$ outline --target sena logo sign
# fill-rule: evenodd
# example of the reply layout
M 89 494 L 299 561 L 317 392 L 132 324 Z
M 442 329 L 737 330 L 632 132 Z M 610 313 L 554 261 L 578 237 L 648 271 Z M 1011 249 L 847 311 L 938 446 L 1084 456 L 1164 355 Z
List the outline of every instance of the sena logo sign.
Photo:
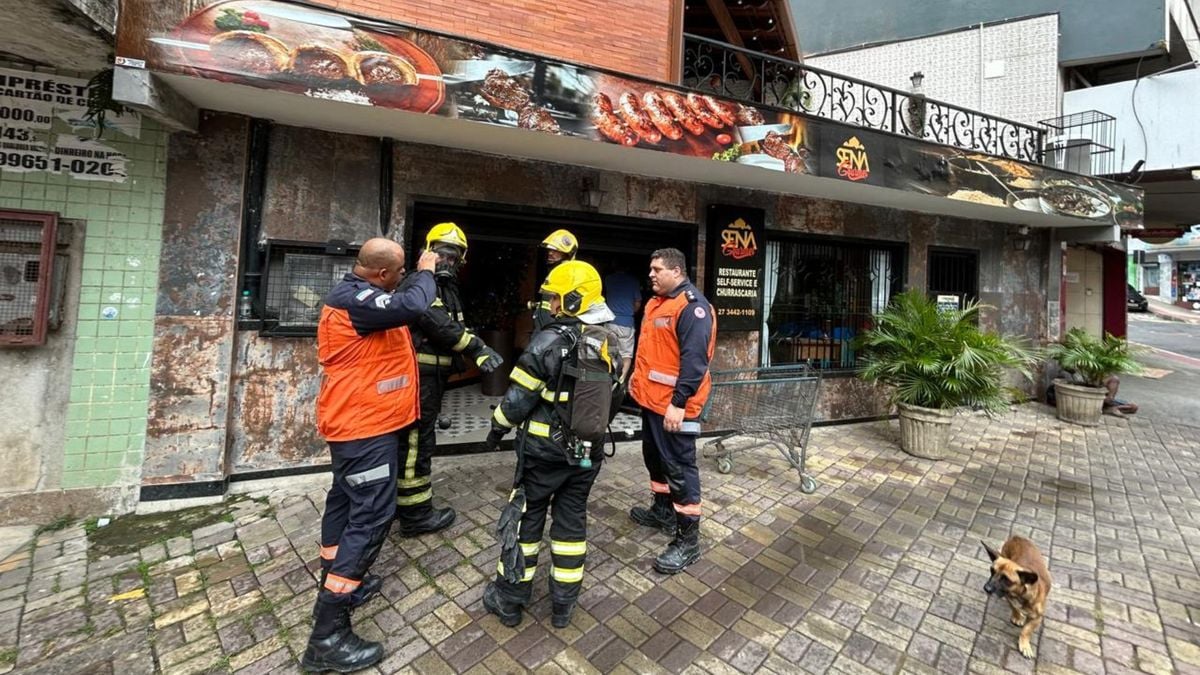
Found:
M 836 150 L 836 157 L 838 161 L 837 168 L 838 175 L 852 181 L 862 181 L 870 176 L 869 156 L 865 147 L 856 137 L 852 137 Z
M 757 245 L 753 230 L 742 218 L 738 218 L 722 231 L 722 245 L 721 250 L 723 255 L 736 260 L 740 260 L 754 256 L 757 251 Z

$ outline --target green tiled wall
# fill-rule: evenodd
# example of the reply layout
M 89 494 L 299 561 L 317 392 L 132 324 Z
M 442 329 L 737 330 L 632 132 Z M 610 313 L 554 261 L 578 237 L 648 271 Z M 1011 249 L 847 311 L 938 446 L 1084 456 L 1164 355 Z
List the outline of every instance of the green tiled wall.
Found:
M 64 218 L 81 219 L 86 223 L 76 340 L 64 448 L 44 450 L 64 452 L 62 488 L 101 487 L 139 482 L 145 436 L 164 197 L 167 133 L 148 119 L 143 119 L 139 140 L 111 131 L 101 140 L 126 154 L 128 178 L 124 184 L 86 181 L 41 172 L 21 173 L 0 172 L 0 208 L 55 212 Z M 70 131 L 57 123 L 54 133 Z

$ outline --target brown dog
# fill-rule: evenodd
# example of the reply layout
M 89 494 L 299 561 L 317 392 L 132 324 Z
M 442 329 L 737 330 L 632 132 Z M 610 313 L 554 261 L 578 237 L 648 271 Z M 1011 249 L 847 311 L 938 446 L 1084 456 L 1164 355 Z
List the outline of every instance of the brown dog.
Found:
M 984 542 L 984 548 L 992 562 L 990 579 L 984 586 L 985 593 L 1006 599 L 1012 607 L 1011 623 L 1022 628 L 1018 645 L 1023 657 L 1034 658 L 1034 651 L 1030 643 L 1031 635 L 1040 625 L 1043 619 L 1046 599 L 1051 587 L 1051 578 L 1044 560 L 1037 547 L 1029 539 L 1014 535 L 1005 542 L 999 554 Z

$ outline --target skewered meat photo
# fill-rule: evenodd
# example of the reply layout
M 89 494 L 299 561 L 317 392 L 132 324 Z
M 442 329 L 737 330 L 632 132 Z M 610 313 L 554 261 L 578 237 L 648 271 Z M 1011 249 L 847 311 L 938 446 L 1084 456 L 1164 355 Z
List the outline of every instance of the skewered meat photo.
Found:
M 531 97 L 529 91 L 516 79 L 499 68 L 489 71 L 480 89 L 481 95 L 491 104 L 500 108 L 516 112 L 521 110 L 530 104 Z
M 799 151 L 788 143 L 786 137 L 771 130 L 761 142 L 761 146 L 764 154 L 784 162 L 786 173 L 801 173 L 804 169 L 804 158 L 807 153 L 807 150 Z

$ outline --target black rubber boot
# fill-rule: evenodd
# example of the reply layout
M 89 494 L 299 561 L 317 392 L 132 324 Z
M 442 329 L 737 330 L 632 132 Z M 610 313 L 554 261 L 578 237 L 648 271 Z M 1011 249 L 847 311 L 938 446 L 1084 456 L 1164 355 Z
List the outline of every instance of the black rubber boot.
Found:
M 552 605 L 552 613 L 551 622 L 553 627 L 558 628 L 565 628 L 569 625 L 575 604 L 574 602 L 568 603 L 562 603 L 554 602 Z
M 674 539 L 663 553 L 657 557 L 654 563 L 655 570 L 663 574 L 677 574 L 698 560 L 700 556 L 699 533 L 699 519 L 690 519 L 686 521 L 681 517 L 678 524 L 678 531 Z
M 676 518 L 671 502 L 670 495 L 655 494 L 653 505 L 650 509 L 642 507 L 633 507 L 630 511 L 630 518 L 635 522 L 641 525 L 658 529 L 664 533 L 673 536 L 677 525 Z
M 314 612 L 314 627 L 301 661 L 301 667 L 307 672 L 333 671 L 343 673 L 364 669 L 382 660 L 385 651 L 380 643 L 363 640 L 352 631 L 350 620 L 350 601 L 346 594 L 335 594 L 324 590 L 319 593 Z
M 350 608 L 352 610 L 362 606 L 378 595 L 382 587 L 383 581 L 381 577 L 371 574 L 365 575 L 359 588 L 351 593 Z M 329 572 L 329 568 L 321 567 L 318 579 L 318 591 L 324 590 L 325 581 Z M 314 606 L 313 616 L 315 621 L 317 611 Z
M 497 616 L 502 624 L 508 627 L 514 627 L 520 624 L 522 617 L 522 605 L 503 598 L 495 582 L 488 582 L 483 595 L 483 604 L 487 611 Z
M 399 532 L 402 537 L 408 538 L 436 532 L 451 526 L 456 521 L 456 512 L 451 508 L 433 509 L 430 503 L 419 506 L 413 507 L 401 507 L 397 509 L 396 519 L 399 524 Z

